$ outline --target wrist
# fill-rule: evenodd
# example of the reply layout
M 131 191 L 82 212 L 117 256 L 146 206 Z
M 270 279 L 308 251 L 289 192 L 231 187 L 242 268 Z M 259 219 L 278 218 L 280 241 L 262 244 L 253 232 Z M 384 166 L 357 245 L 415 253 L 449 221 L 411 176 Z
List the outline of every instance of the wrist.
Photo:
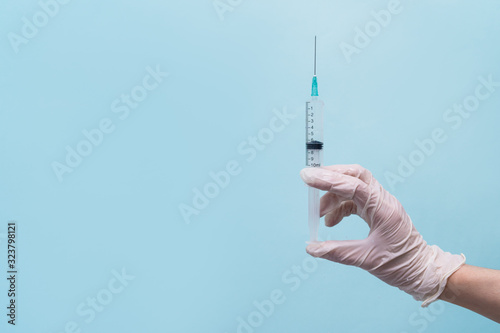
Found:
M 464 274 L 467 265 L 465 264 L 462 266 L 452 274 L 450 276 L 447 281 L 447 283 L 444 290 L 439 297 L 440 300 L 443 300 L 448 302 L 453 303 L 461 293 L 460 286 L 466 277 L 466 274 Z
M 414 296 L 415 299 L 423 301 L 422 307 L 426 307 L 433 302 L 437 300 L 443 293 L 451 276 L 464 265 L 466 259 L 464 255 L 455 255 L 448 252 L 445 252 L 435 245 L 429 247 L 433 252 L 432 260 L 430 261 L 426 270 L 427 281 L 424 280 L 428 285 L 433 287 L 431 292 L 427 293 L 420 299 Z

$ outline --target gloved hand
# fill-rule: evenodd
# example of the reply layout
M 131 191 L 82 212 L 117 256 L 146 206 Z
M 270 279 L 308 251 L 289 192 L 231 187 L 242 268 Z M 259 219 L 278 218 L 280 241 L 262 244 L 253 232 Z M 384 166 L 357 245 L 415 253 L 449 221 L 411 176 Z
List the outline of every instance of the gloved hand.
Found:
M 425 307 L 438 298 L 445 288 L 448 277 L 461 267 L 465 262 L 465 256 L 445 252 L 435 245 L 429 246 L 415 228 L 411 220 L 398 200 L 381 186 L 369 171 L 358 165 L 335 165 L 321 168 L 306 168 L 301 171 L 302 180 L 308 185 L 328 192 L 321 198 L 320 209 L 321 216 L 326 215 L 325 224 L 330 227 L 339 223 L 345 217 L 355 213 L 364 219 L 370 228 L 368 236 L 361 240 L 352 240 L 316 242 L 308 245 L 306 250 L 311 255 L 344 264 L 356 266 L 366 270 L 388 284 L 397 287 L 411 295 L 418 301 L 423 301 L 422 307 Z

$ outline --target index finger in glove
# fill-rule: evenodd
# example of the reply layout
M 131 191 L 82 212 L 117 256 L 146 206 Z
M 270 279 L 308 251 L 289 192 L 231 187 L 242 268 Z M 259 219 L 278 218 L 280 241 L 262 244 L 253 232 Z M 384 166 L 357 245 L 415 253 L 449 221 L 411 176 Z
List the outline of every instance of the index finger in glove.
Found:
M 310 186 L 321 190 L 328 191 L 346 199 L 352 199 L 357 206 L 363 209 L 370 197 L 371 187 L 367 184 L 358 178 L 322 168 L 303 168 L 300 173 L 301 177 L 306 184 Z
M 323 166 L 322 168 L 349 176 L 353 177 L 358 178 L 364 182 L 369 185 L 373 182 L 373 177 L 370 171 L 358 164 L 348 164 L 346 165 L 339 165 Z

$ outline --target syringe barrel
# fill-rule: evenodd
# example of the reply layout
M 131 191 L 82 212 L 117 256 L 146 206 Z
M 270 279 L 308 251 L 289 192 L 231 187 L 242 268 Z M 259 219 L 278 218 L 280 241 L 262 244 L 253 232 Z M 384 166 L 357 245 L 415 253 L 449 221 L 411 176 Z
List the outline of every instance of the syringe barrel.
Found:
M 318 167 L 322 165 L 323 135 L 323 113 L 324 103 L 315 96 L 313 96 L 310 100 L 306 102 L 306 165 L 310 167 Z
M 306 162 L 306 166 L 309 167 L 319 167 L 322 165 L 323 161 L 323 150 L 321 149 L 306 149 L 306 155 L 307 153 Z
M 314 242 L 318 241 L 318 235 L 320 216 L 320 197 L 319 190 L 313 187 L 309 187 L 308 194 L 308 224 L 310 236 L 309 242 Z
M 323 162 L 323 110 L 324 104 L 317 96 L 313 96 L 306 104 L 306 165 L 309 167 L 320 167 Z M 320 221 L 320 216 L 319 212 L 320 208 L 319 190 L 310 186 L 308 196 L 309 200 L 308 211 L 308 221 L 310 236 L 309 242 L 316 242 L 318 239 L 318 233 Z

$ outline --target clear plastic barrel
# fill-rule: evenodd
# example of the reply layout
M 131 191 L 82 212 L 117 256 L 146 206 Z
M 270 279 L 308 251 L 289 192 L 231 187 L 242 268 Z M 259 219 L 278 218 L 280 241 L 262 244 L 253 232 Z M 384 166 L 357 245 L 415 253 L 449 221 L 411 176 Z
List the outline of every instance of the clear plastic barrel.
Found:
M 322 165 L 323 133 L 323 113 L 324 103 L 316 97 L 314 95 L 310 101 L 306 102 L 306 165 L 310 167 L 318 167 Z
M 317 96 L 313 96 L 310 101 L 306 102 L 306 165 L 309 167 L 318 167 L 322 166 L 323 160 L 323 112 L 324 104 Z M 308 223 L 310 235 L 309 242 L 314 242 L 318 241 L 318 233 L 320 218 L 320 197 L 318 189 L 310 187 L 308 195 L 309 203 Z

